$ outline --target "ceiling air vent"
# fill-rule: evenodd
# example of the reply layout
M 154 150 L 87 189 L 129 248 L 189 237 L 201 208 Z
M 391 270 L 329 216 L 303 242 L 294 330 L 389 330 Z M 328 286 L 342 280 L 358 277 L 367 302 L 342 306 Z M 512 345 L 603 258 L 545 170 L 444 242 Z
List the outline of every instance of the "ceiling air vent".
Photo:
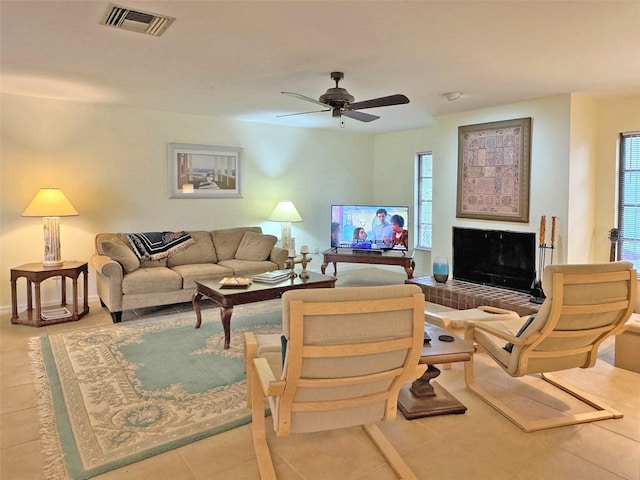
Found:
M 100 24 L 124 30 L 156 36 L 160 36 L 171 24 L 176 18 L 151 13 L 138 10 L 133 10 L 112 4 L 110 4 Z

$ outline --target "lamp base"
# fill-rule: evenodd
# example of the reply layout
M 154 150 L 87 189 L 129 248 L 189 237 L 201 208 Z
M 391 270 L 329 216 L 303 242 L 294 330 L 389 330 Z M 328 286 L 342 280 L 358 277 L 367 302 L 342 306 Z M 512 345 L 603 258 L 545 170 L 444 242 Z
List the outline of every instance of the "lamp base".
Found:
M 283 249 L 289 250 L 294 248 L 292 244 L 291 227 L 291 222 L 281 222 L 281 244 Z
M 62 265 L 60 242 L 60 238 L 59 217 L 43 217 L 44 243 L 44 259 L 43 264 L 45 267 Z
M 63 265 L 64 262 L 62 260 L 56 261 L 45 261 L 47 260 L 43 261 L 43 266 L 46 267 L 55 267 Z

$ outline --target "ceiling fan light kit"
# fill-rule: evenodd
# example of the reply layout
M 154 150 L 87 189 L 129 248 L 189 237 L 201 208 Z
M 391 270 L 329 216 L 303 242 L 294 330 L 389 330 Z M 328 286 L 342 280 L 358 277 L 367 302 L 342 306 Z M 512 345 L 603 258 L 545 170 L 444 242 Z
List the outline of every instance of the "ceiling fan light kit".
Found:
M 331 72 L 331 77 L 335 82 L 335 87 L 329 88 L 318 100 L 293 92 L 280 92 L 283 94 L 307 101 L 326 107 L 326 109 L 317 111 L 296 113 L 292 114 L 278 115 L 281 117 L 329 111 L 332 111 L 332 118 L 341 118 L 341 126 L 345 125 L 341 117 L 344 116 L 363 122 L 368 122 L 376 120 L 381 117 L 358 111 L 364 109 L 397 105 L 409 103 L 409 99 L 405 95 L 397 94 L 358 102 L 354 102 L 355 99 L 345 88 L 339 87 L 339 81 L 344 78 L 344 72 Z

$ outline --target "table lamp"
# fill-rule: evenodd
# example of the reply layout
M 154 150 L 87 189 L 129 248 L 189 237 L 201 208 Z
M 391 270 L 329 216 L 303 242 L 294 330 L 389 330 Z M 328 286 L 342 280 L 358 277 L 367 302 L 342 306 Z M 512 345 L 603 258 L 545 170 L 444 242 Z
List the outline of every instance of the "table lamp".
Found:
M 291 222 L 300 222 L 302 219 L 293 202 L 285 200 L 278 203 L 271 214 L 268 220 L 272 221 L 281 222 L 281 234 L 282 248 L 289 250 L 293 248 L 291 233 Z
M 62 191 L 58 188 L 43 188 L 38 191 L 22 214 L 22 216 L 31 217 L 43 217 L 44 241 L 44 259 L 43 264 L 45 267 L 62 265 L 61 255 L 60 238 L 59 217 L 64 216 L 74 216 L 79 215 Z

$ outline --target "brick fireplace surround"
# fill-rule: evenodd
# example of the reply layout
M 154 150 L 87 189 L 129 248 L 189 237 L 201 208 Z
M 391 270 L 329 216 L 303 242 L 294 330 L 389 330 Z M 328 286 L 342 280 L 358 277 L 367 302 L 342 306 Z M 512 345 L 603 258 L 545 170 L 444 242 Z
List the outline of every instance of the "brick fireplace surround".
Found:
M 537 312 L 541 305 L 529 301 L 529 294 L 483 285 L 458 280 L 450 279 L 444 284 L 436 282 L 431 275 L 405 280 L 405 283 L 418 285 L 424 293 L 426 301 L 461 310 L 475 308 L 479 306 L 491 306 L 514 311 L 521 316 L 526 316 Z

